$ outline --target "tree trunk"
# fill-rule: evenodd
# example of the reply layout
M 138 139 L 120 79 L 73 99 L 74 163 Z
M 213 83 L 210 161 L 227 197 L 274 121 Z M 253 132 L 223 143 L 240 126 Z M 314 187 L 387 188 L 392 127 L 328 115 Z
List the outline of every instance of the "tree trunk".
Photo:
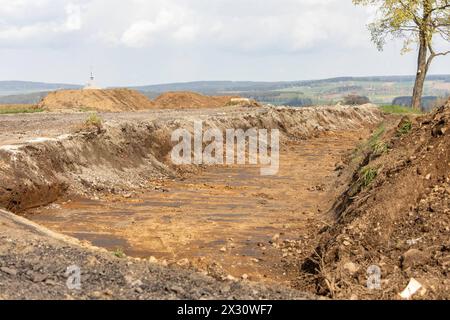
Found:
M 428 70 L 428 66 L 427 61 L 428 50 L 425 37 L 424 35 L 420 35 L 420 40 L 418 60 L 418 65 L 416 78 L 413 92 L 412 103 L 412 108 L 417 110 L 421 109 L 422 105 L 422 99 L 424 84 Z

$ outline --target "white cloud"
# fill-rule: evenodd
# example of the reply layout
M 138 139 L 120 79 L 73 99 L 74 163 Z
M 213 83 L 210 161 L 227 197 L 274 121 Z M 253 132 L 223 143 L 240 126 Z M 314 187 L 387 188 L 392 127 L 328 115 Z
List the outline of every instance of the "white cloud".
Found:
M 63 39 L 60 37 L 82 29 L 82 3 L 87 1 L 43 0 L 18 0 L 8 1 L 0 0 L 0 34 L 1 46 L 6 47 L 25 47 L 47 45 L 54 40 L 64 43 L 67 39 Z
M 414 73 L 415 59 L 403 60 L 396 45 L 386 48 L 387 60 L 377 52 L 370 40 L 366 25 L 374 15 L 373 9 L 354 6 L 350 0 L 112 0 L 0 0 L 0 47 L 5 55 L 11 54 L 9 61 L 0 65 L 3 77 L 8 77 L 8 69 L 12 78 L 16 78 L 19 68 L 25 73 L 41 66 L 51 65 L 58 58 L 61 65 L 83 75 L 90 65 L 96 65 L 105 75 L 109 73 L 110 85 L 120 82 L 144 83 L 182 80 L 225 79 L 286 80 L 334 75 L 372 73 Z M 367 65 L 366 60 L 368 55 L 379 61 Z M 36 72 L 38 81 L 43 73 Z
M 139 21 L 132 24 L 124 33 L 121 39 L 124 44 L 131 47 L 142 47 L 152 42 L 152 38 L 158 30 L 158 26 L 154 23 L 150 21 L 145 20 Z
M 82 27 L 82 19 L 81 6 L 76 4 L 70 3 L 65 7 L 66 15 L 66 21 L 65 25 L 68 31 L 80 30 Z
M 353 7 L 350 2 L 344 3 L 340 0 L 217 0 L 213 1 L 195 0 L 154 0 L 150 1 L 138 0 L 121 1 L 115 0 L 0 0 L 0 40 L 7 41 L 3 46 L 13 45 L 30 39 L 32 44 L 47 44 L 50 38 L 82 31 L 79 41 L 93 37 L 109 45 L 122 45 L 126 47 L 141 48 L 165 45 L 177 46 L 188 43 L 201 46 L 207 45 L 226 49 L 246 52 L 259 51 L 295 52 L 316 47 L 327 43 L 345 40 L 347 45 L 357 46 L 361 39 L 368 39 L 364 26 L 368 13 L 362 11 L 359 17 L 352 17 Z
M 198 30 L 194 24 L 197 14 L 192 14 L 188 8 L 185 8 L 171 1 L 152 3 L 146 6 L 144 3 L 138 3 L 143 7 L 143 11 L 136 14 L 139 18 L 143 12 L 147 12 L 150 17 L 144 20 L 140 20 L 135 22 L 131 19 L 131 25 L 125 30 L 120 38 L 123 45 L 136 48 L 140 48 L 163 43 L 171 42 L 172 40 L 176 43 L 182 42 L 183 43 L 195 40 Z

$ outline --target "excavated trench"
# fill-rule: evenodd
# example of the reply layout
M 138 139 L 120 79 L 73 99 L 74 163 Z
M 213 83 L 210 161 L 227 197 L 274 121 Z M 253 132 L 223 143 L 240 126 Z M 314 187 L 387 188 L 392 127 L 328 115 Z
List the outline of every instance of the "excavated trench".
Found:
M 0 146 L 0 205 L 48 228 L 121 254 L 157 260 L 164 264 L 175 264 L 196 269 L 218 278 L 234 277 L 260 281 L 274 281 L 288 284 L 296 275 L 299 266 L 291 258 L 290 241 L 305 241 L 304 256 L 308 256 L 315 245 L 314 240 L 320 229 L 333 221 L 328 212 L 337 197 L 345 188 L 347 180 L 336 169 L 336 164 L 370 134 L 370 130 L 382 120 L 382 115 L 375 106 L 345 107 L 295 108 L 250 108 L 238 113 L 221 113 L 167 116 L 163 119 L 107 121 L 101 129 L 81 129 L 48 139 L 38 139 L 17 145 Z M 261 176 L 259 167 L 250 165 L 217 166 L 200 168 L 192 166 L 178 167 L 171 163 L 169 155 L 173 145 L 170 140 L 171 132 L 178 128 L 191 128 L 193 121 L 200 118 L 205 127 L 225 130 L 231 128 L 247 129 L 252 128 L 279 129 L 281 133 L 280 170 L 276 176 Z M 297 247 L 296 257 L 302 254 Z

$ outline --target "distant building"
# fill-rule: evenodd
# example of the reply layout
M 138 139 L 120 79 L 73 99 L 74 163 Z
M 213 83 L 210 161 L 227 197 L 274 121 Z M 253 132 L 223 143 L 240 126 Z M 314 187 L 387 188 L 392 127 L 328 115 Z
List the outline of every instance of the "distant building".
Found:
M 91 71 L 91 75 L 89 80 L 85 87 L 82 89 L 87 90 L 93 90 L 100 89 L 100 87 L 96 86 L 95 82 L 95 78 L 93 72 L 94 71 Z

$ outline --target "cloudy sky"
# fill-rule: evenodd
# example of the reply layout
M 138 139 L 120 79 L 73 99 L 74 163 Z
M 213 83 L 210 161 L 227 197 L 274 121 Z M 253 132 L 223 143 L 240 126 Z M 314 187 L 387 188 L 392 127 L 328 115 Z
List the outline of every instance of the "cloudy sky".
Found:
M 312 79 L 339 76 L 415 74 L 415 53 L 400 56 L 401 43 L 393 42 L 380 54 L 371 42 L 366 26 L 375 13 L 373 9 L 352 6 L 351 0 L 63 0 L 0 0 L 0 80 L 21 80 L 76 83 L 85 83 L 92 65 L 100 84 L 104 86 L 160 83 L 203 80 L 253 80 L 264 81 Z M 450 58 L 446 57 L 435 61 L 431 73 L 450 73 Z

